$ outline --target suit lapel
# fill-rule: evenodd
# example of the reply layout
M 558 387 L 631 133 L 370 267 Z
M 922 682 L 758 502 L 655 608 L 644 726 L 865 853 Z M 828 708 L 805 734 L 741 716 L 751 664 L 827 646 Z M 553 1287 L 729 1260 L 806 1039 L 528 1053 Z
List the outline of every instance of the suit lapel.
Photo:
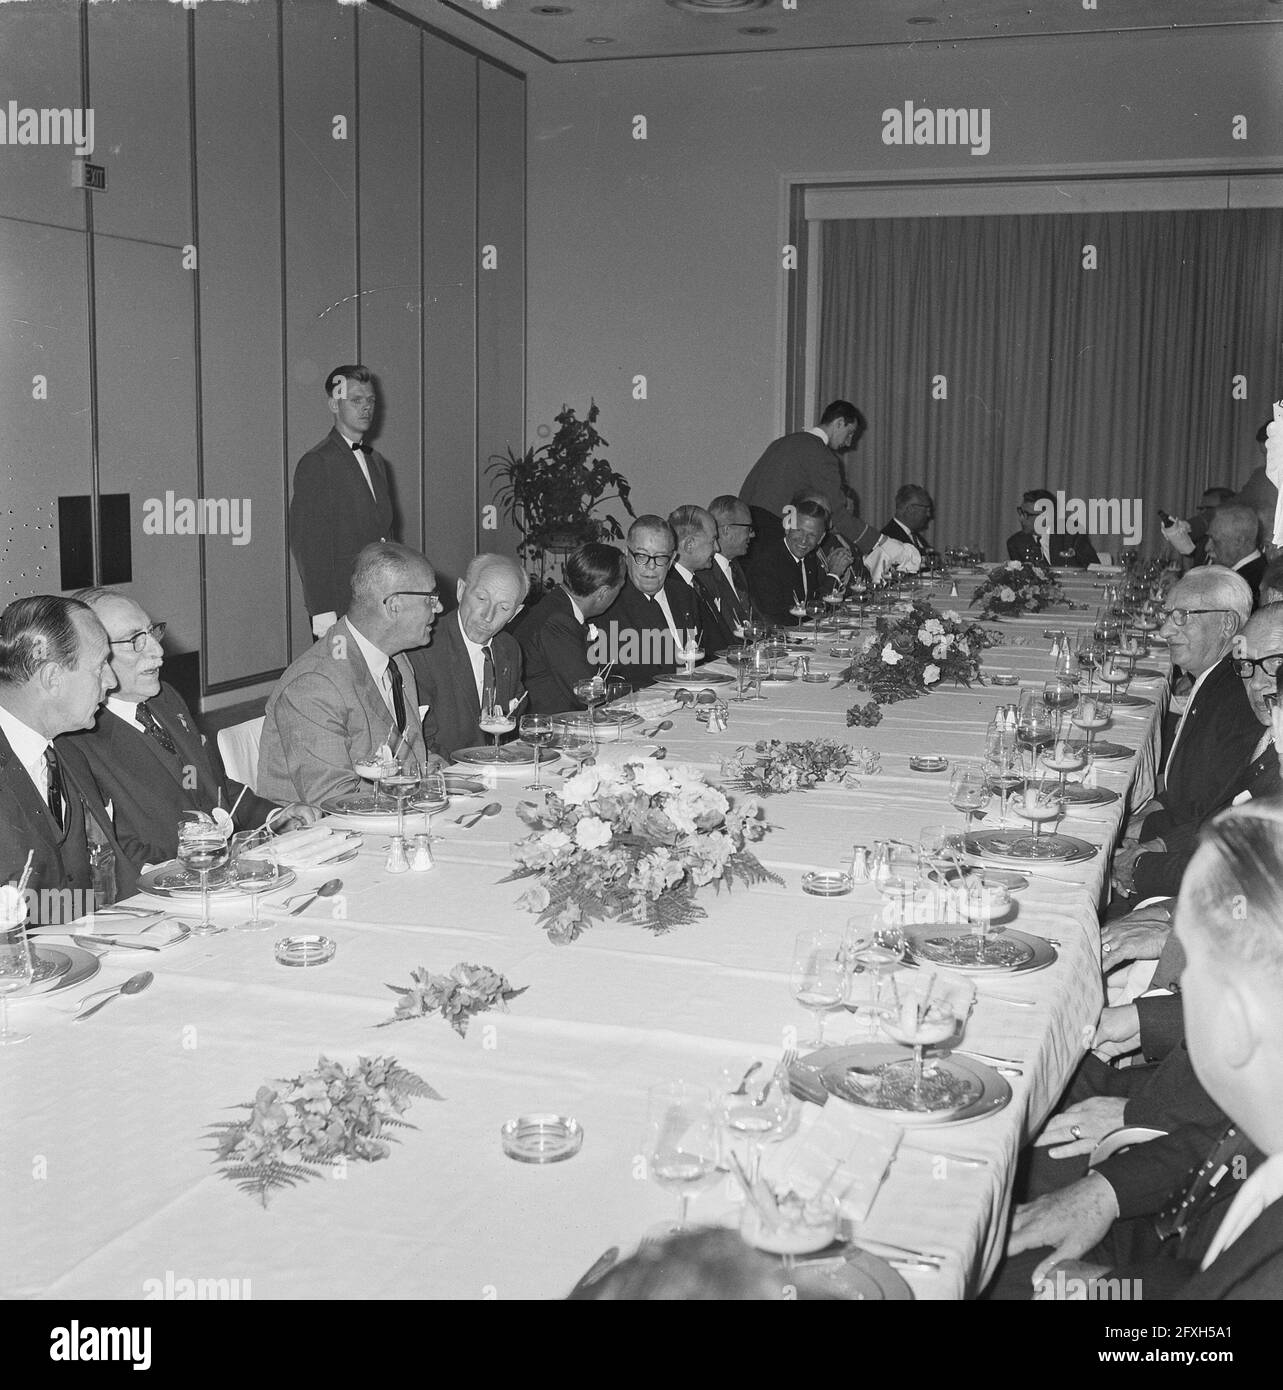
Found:
M 31 778 L 12 750 L 4 733 L 0 730 L 0 790 L 5 791 L 14 804 L 17 813 L 32 835 L 37 837 L 56 853 L 63 837 Z
M 167 718 L 162 722 L 180 750 L 178 759 L 168 755 L 155 739 L 134 728 L 114 712 L 104 707 L 99 717 L 108 733 L 116 754 L 126 765 L 140 757 L 157 764 L 170 779 L 183 787 L 183 769 L 181 747 L 170 726 L 170 722 Z

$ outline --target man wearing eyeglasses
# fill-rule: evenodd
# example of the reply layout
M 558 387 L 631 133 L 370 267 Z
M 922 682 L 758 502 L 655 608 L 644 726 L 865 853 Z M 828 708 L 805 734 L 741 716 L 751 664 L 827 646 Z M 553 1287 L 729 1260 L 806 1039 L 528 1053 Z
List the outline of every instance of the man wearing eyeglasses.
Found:
M 752 513 L 747 505 L 735 496 L 723 495 L 712 500 L 708 509 L 717 527 L 717 547 L 710 566 L 695 573 L 695 579 L 714 604 L 725 627 L 733 634 L 751 619 L 751 610 L 747 580 L 741 561 L 755 535 Z
M 299 803 L 282 808 L 255 795 L 227 776 L 216 744 L 206 739 L 179 693 L 162 680 L 164 622 L 154 623 L 136 601 L 110 589 L 90 588 L 74 596 L 89 605 L 106 629 L 111 649 L 111 668 L 117 682 L 91 731 L 64 736 L 82 751 L 113 807 L 117 838 L 138 871 L 176 856 L 178 820 L 185 810 L 232 812 L 236 830 L 255 828 L 269 821 L 280 831 L 313 824 L 320 812 Z
M 1171 662 L 1194 676 L 1194 684 L 1165 760 L 1157 797 L 1133 816 L 1127 837 L 1114 856 L 1113 881 L 1121 895 L 1175 896 L 1188 854 L 1175 851 L 1191 842 L 1199 827 L 1208 817 L 1229 804 L 1238 789 L 1237 783 L 1260 737 L 1260 726 L 1230 657 L 1234 642 L 1252 611 L 1251 591 L 1245 581 L 1222 566 L 1206 566 L 1188 573 L 1169 593 L 1160 635 L 1168 640 Z
M 898 489 L 895 496 L 893 517 L 882 527 L 882 535 L 914 546 L 925 560 L 936 558 L 936 552 L 924 538 L 922 534 L 934 518 L 934 502 L 929 492 L 921 485 L 905 484 Z
M 333 796 L 360 791 L 364 785 L 353 769 L 356 762 L 375 761 L 381 749 L 422 764 L 441 762 L 426 749 L 419 712 L 419 694 L 413 669 L 404 652 L 427 644 L 440 606 L 434 569 L 423 555 L 407 547 L 391 542 L 370 544 L 358 553 L 352 576 L 352 601 L 344 617 L 282 674 L 267 702 L 259 759 L 257 789 L 260 795 L 283 803 L 297 801 L 318 806 Z
M 627 578 L 616 600 L 603 615 L 600 624 L 606 633 L 605 654 L 614 664 L 614 673 L 637 688 L 652 684 L 657 675 L 675 671 L 682 637 L 678 630 L 678 620 L 664 592 L 665 582 L 677 555 L 677 540 L 670 525 L 659 515 L 647 514 L 635 519 L 627 532 L 625 556 Z
M 1041 516 L 1053 516 L 1056 499 L 1052 492 L 1045 489 L 1025 491 L 1017 510 L 1021 528 L 1007 539 L 1008 558 L 1036 565 L 1085 568 L 1100 561 L 1087 535 L 1052 532 L 1049 523 L 1040 522 Z

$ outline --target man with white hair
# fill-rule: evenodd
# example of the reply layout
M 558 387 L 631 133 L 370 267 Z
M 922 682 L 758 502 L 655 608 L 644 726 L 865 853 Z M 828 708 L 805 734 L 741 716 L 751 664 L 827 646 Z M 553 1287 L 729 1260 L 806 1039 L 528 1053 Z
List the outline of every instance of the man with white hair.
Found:
M 485 552 L 473 558 L 457 586 L 458 610 L 442 620 L 433 636 L 432 644 L 410 654 L 422 700 L 430 706 L 424 718 L 424 737 L 429 749 L 447 758 L 460 748 L 476 747 L 487 741 L 479 728 L 483 699 L 506 712 L 524 695 L 521 648 L 516 638 L 503 630 L 522 608 L 529 588 L 528 574 L 512 556 Z
M 718 525 L 710 512 L 696 505 L 686 504 L 673 510 L 667 519 L 677 541 L 676 558 L 665 577 L 664 590 L 679 627 L 698 632 L 701 647 L 708 657 L 718 656 L 733 644 L 733 630 L 724 623 L 716 606 L 697 582 L 698 576 L 712 567 L 718 544 Z
M 1221 565 L 1240 575 L 1251 588 L 1254 603 L 1258 600 L 1260 582 L 1267 563 L 1257 543 L 1260 532 L 1260 519 L 1254 509 L 1240 504 L 1231 503 L 1218 507 L 1210 519 L 1207 549 L 1208 563 Z

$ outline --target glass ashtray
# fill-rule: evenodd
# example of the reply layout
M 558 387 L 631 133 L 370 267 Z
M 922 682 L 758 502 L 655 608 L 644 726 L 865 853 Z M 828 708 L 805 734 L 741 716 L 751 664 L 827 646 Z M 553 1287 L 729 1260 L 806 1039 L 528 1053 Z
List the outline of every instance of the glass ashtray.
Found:
M 321 965 L 330 961 L 336 953 L 336 941 L 324 935 L 299 935 L 282 938 L 276 941 L 274 949 L 277 962 L 285 966 L 302 967 Z
M 521 1116 L 504 1124 L 501 1130 L 502 1145 L 505 1153 L 516 1161 L 533 1164 L 547 1164 L 569 1159 L 579 1152 L 583 1141 L 583 1129 L 574 1118 L 548 1113 Z
M 1015 686 L 1019 684 L 1019 676 L 1014 674 L 1006 673 L 997 673 L 990 677 L 991 684 L 1004 687 Z
M 802 876 L 802 891 L 815 896 L 828 897 L 842 896 L 852 891 L 853 881 L 849 873 L 841 870 L 829 870 L 825 871 L 809 871 Z
M 949 767 L 948 759 L 938 754 L 910 756 L 909 765 L 911 770 L 921 772 L 937 773 L 945 771 Z

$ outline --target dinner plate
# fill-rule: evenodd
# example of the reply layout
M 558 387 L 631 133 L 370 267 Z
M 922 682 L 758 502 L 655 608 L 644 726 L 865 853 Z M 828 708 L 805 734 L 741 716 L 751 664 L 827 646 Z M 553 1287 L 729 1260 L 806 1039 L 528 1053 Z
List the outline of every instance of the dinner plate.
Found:
M 1120 799 L 1120 792 L 1101 787 L 1089 788 L 1077 783 L 1066 783 L 1064 790 L 1064 801 L 1072 806 L 1087 807 L 1110 804 Z
M 176 858 L 144 871 L 139 880 L 140 890 L 154 896 L 177 901 L 199 902 L 201 898 L 199 875 L 183 868 Z M 226 899 L 234 897 L 250 897 L 249 892 L 237 886 L 228 866 L 210 872 L 208 893 L 212 899 Z M 270 887 L 257 891 L 272 892 L 293 884 L 298 876 L 293 869 L 283 868 L 279 876 Z M 334 852 L 339 853 L 343 845 L 336 843 Z
M 463 797 L 482 795 L 486 789 L 484 782 L 476 778 L 467 776 L 456 771 L 446 771 L 444 775 L 447 797 L 453 797 L 458 796 Z
M 1052 852 L 1034 856 L 1013 850 L 1013 846 L 1033 839 L 1033 827 L 1028 830 L 986 830 L 969 832 L 963 839 L 963 852 L 970 857 L 984 861 L 995 860 L 1003 864 L 1073 864 L 1090 860 L 1099 852 L 1098 847 L 1077 837 L 1054 833 L 1041 835 L 1041 840 Z
M 1003 886 L 1010 892 L 1019 892 L 1029 887 L 1029 880 L 1024 875 L 998 869 L 985 868 L 984 875 L 987 881 Z M 947 872 L 942 879 L 938 869 L 931 869 L 927 876 L 930 881 L 936 883 L 947 882 L 954 883 L 959 875 L 957 870 Z M 955 848 L 959 848 L 960 835 L 951 838 Z
M 993 1068 L 972 1058 L 955 1053 L 934 1060 L 928 1052 L 926 1063 L 928 1069 L 944 1073 L 967 1089 L 965 1102 L 951 1108 L 926 1112 L 884 1107 L 871 1103 L 876 1091 L 876 1080 L 867 1086 L 849 1076 L 848 1069 L 854 1066 L 867 1069 L 877 1068 L 887 1063 L 912 1060 L 912 1049 L 889 1043 L 861 1043 L 822 1049 L 801 1059 L 813 1075 L 818 1074 L 826 1092 L 860 1108 L 865 1114 L 876 1115 L 906 1127 L 933 1127 L 970 1122 L 994 1114 L 1010 1102 L 1013 1093 L 1007 1081 Z
M 901 1275 L 881 1257 L 852 1245 L 846 1247 L 838 1256 L 823 1258 L 797 1257 L 794 1262 L 792 1281 L 809 1294 L 848 1301 L 913 1301 L 914 1295 L 911 1288 Z
M 468 766 L 482 766 L 498 772 L 515 768 L 533 770 L 537 751 L 540 762 L 546 764 L 556 761 L 561 755 L 557 750 L 549 748 L 537 749 L 518 740 L 498 747 L 486 745 L 455 750 L 453 756 L 454 762 Z
M 1114 707 L 1127 708 L 1152 707 L 1154 703 L 1153 699 L 1129 693 L 1105 697 Z
M 659 675 L 655 678 L 655 685 L 694 689 L 723 686 L 734 682 L 735 677 L 717 672 L 696 672 L 689 675 L 678 673 L 670 673 Z
M 1166 679 L 1170 673 L 1156 668 L 1144 667 L 1137 667 L 1132 673 L 1132 679 L 1146 680 L 1149 679 Z
M 58 957 L 59 974 L 9 995 L 10 1004 L 74 988 L 95 976 L 101 967 L 99 957 L 93 952 L 82 947 L 71 945 L 52 947 L 42 945 L 39 949 L 44 957 Z
M 321 808 L 327 815 L 348 817 L 366 820 L 396 818 L 397 810 L 394 800 L 386 794 L 380 796 L 378 810 L 374 804 L 375 798 L 373 793 L 352 793 L 335 796 L 321 803 Z M 415 803 L 407 798 L 405 805 L 408 812 Z M 340 850 L 341 844 L 335 843 L 335 853 Z
M 982 963 L 976 960 L 974 948 L 978 943 L 974 926 L 945 924 L 916 928 L 907 933 L 910 951 L 918 965 L 939 966 L 961 974 L 998 974 L 1029 973 L 1046 968 L 1057 959 L 1057 951 L 1047 940 L 1012 929 L 990 932 L 987 954 L 1003 954 L 1004 943 L 1009 943 L 1013 949 L 1004 953 L 1010 956 L 1009 962 L 997 961 Z M 958 959 L 953 957 L 953 949 L 959 949 Z
M 1096 739 L 1092 746 L 1092 753 L 1094 757 L 1103 760 L 1120 760 L 1130 758 L 1137 750 L 1117 743 Z M 1085 739 L 1075 739 L 1066 740 L 1066 747 L 1076 751 L 1086 747 Z

